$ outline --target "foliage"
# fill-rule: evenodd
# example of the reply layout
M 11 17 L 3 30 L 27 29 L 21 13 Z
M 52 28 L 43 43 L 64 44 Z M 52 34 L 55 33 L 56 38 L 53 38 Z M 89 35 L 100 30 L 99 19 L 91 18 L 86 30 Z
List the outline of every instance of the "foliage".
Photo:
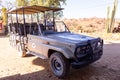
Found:
M 111 33 L 106 33 L 102 32 L 104 33 L 98 32 L 94 33 L 80 33 L 82 34 L 94 37 L 99 37 L 106 41 L 119 41 L 120 39 L 120 35 L 119 37 L 120 33 L 113 33 L 115 34 Z
M 29 3 L 29 5 L 34 5 L 38 4 L 37 0 L 31 0 Z
M 64 21 L 69 29 L 71 30 L 69 31 L 80 33 L 87 33 L 100 32 L 104 32 L 105 31 L 104 27 L 105 29 L 104 25 L 105 27 L 105 19 L 99 18 L 87 18 L 89 19 L 85 18 L 87 19 L 81 18 L 79 19 L 64 19 Z
M 3 23 L 4 27 L 7 23 L 7 9 L 6 8 L 2 8 L 2 13 Z
M 21 7 L 22 6 L 27 6 L 28 4 L 28 0 L 16 0 L 16 2 L 17 6 Z
M 0 7 L 5 8 L 7 9 L 7 11 L 9 11 L 14 8 L 15 6 L 13 3 L 8 0 L 8 1 L 0 0 Z M 3 3 L 3 1 L 5 2 Z M 4 3 L 6 3 L 4 4 Z M 8 4 L 6 5 L 6 4 Z
M 5 26 L 7 25 L 7 12 L 10 11 L 11 9 L 13 9 L 14 5 L 9 0 L 8 1 L 0 0 L 0 7 L 2 7 L 2 14 L 0 18 L 0 20 L 3 20 L 3 24 Z M 5 2 L 3 3 L 3 1 Z M 4 4 L 5 3 L 5 4 Z
M 44 3 L 44 6 L 54 7 L 52 6 L 57 7 L 61 7 L 61 4 L 59 3 L 65 3 L 66 0 L 48 0 Z
M 37 5 L 41 6 L 54 7 L 61 7 L 61 4 L 65 4 L 66 0 L 16 0 L 17 7 L 26 6 Z M 63 16 L 63 12 L 61 11 L 57 12 L 55 14 L 57 18 Z
M 113 29 L 113 33 L 120 33 L 120 24 L 119 22 L 118 27 L 116 27 Z
M 35 5 L 43 6 L 54 7 L 61 7 L 61 3 L 65 4 L 66 0 L 16 0 L 16 3 L 18 7 L 24 6 Z

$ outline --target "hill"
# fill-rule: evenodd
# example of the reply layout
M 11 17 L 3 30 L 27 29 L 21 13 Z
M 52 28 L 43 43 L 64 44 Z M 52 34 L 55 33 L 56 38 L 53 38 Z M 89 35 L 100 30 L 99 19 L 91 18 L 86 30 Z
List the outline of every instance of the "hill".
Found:
M 85 32 L 85 33 L 98 32 L 105 32 L 106 30 L 106 19 L 104 18 L 100 18 L 95 17 L 91 18 L 86 18 L 72 19 L 64 19 L 64 21 L 67 25 L 71 31 L 82 33 Z M 120 20 L 118 18 L 117 20 L 116 18 L 114 27 L 117 27 L 118 25 Z

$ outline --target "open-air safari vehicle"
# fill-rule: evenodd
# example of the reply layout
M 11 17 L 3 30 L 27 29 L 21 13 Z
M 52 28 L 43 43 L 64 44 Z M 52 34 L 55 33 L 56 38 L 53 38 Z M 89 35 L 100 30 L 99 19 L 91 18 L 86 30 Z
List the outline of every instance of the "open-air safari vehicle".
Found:
M 103 53 L 103 40 L 99 38 L 95 38 L 83 35 L 82 35 L 71 33 L 64 23 L 65 22 L 57 21 L 55 19 L 55 15 L 54 17 L 55 12 L 62 10 L 62 8 L 47 7 L 39 6 L 27 6 L 25 7 L 20 8 L 10 11 L 12 12 L 8 12 L 8 15 L 11 15 L 11 22 L 9 19 L 9 28 L 10 40 L 10 44 L 16 48 L 21 56 L 26 56 L 27 53 L 32 54 L 37 56 L 43 59 L 49 59 L 50 66 L 53 73 L 58 77 L 63 78 L 68 73 L 70 65 L 71 66 L 74 68 L 77 68 L 92 63 L 101 58 L 101 56 Z M 46 13 L 48 12 L 52 12 L 52 19 L 51 17 L 49 21 L 48 19 L 48 15 Z M 16 17 L 16 22 L 14 22 L 15 18 L 14 20 L 13 17 Z M 31 20 L 29 19 L 28 15 L 30 16 L 31 14 Z M 36 22 L 34 22 L 34 19 L 36 19 Z M 43 16 L 41 17 L 41 19 L 39 15 Z M 23 18 L 21 21 L 20 18 Z M 39 14 L 42 13 L 43 15 Z M 44 19 L 43 17 L 44 15 Z

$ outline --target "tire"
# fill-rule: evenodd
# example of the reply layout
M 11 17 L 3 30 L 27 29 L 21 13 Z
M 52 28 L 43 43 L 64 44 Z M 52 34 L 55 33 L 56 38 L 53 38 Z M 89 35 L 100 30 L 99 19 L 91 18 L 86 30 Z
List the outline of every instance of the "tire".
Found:
M 68 60 L 60 53 L 58 52 L 53 53 L 50 57 L 50 61 L 49 64 L 50 62 L 50 67 L 55 76 L 59 77 L 60 78 L 64 78 L 67 74 L 69 70 L 70 65 L 69 64 Z
M 26 51 L 23 47 L 23 46 L 20 45 L 20 43 L 17 44 L 18 55 L 21 57 L 25 57 L 26 55 Z

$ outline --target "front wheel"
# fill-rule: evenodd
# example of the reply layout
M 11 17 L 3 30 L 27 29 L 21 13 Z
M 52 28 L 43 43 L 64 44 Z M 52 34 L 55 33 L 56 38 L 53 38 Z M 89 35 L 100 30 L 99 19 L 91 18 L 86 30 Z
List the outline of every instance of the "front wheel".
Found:
M 58 52 L 53 53 L 50 57 L 50 66 L 52 71 L 56 76 L 60 78 L 64 78 L 67 74 L 69 69 L 69 63 L 67 59 L 60 53 Z

